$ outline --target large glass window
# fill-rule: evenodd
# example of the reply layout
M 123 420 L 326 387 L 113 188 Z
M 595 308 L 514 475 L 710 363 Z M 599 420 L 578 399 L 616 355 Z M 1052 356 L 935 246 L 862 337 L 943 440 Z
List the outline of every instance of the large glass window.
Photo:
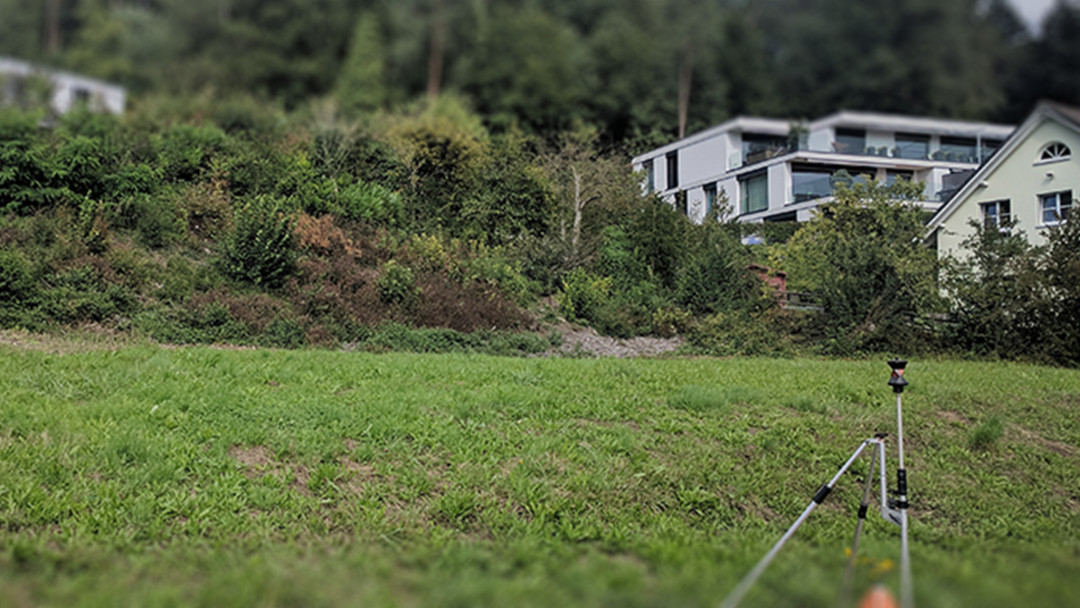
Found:
M 952 137 L 941 137 L 939 152 L 936 156 L 941 160 L 956 162 L 971 162 L 973 163 L 978 161 L 978 147 L 975 139 Z
M 765 135 L 749 133 L 742 133 L 742 149 L 744 164 L 752 164 L 786 153 L 788 141 L 786 136 Z
M 679 183 L 678 172 L 678 155 L 677 150 L 666 154 L 667 172 L 667 189 L 672 189 L 677 187 Z
M 832 195 L 832 172 L 829 168 L 795 165 L 792 169 L 792 193 L 794 202 L 802 202 Z
M 1066 220 L 1072 205 L 1072 194 L 1071 190 L 1040 195 L 1041 220 L 1044 225 L 1054 225 Z
M 895 135 L 896 146 L 894 149 L 894 157 L 910 159 L 924 159 L 929 158 L 929 136 L 914 134 L 903 134 L 899 133 Z
M 834 150 L 839 153 L 852 154 L 864 154 L 866 150 L 866 132 L 863 130 L 849 129 L 837 129 Z
M 1010 200 L 1000 200 L 980 204 L 981 211 L 984 224 L 989 227 L 996 227 L 1000 229 L 1006 228 L 1010 225 L 1011 217 Z
M 980 161 L 984 162 L 987 160 L 1003 146 L 1004 142 L 1003 140 L 995 139 L 981 139 L 981 151 Z
M 752 213 L 768 209 L 768 178 L 767 173 L 762 172 L 740 179 L 741 200 L 740 209 L 742 214 Z

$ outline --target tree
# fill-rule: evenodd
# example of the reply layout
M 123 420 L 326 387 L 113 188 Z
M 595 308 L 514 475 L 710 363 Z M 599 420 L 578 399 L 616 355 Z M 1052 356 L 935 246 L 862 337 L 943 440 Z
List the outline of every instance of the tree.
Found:
M 1080 84 L 1075 76 L 1080 70 L 1080 46 L 1075 43 L 1075 35 L 1080 25 L 1080 5 L 1070 0 L 1059 0 L 1043 21 L 1042 36 L 1035 44 L 1033 55 L 1032 80 L 1029 85 L 1041 97 L 1074 104 L 1080 103 Z
M 503 128 L 515 123 L 535 132 L 552 132 L 569 127 L 580 114 L 589 81 L 588 69 L 580 42 L 574 32 L 545 13 L 531 9 L 522 11 L 496 10 L 478 33 L 477 46 L 457 65 L 455 82 L 474 102 L 479 112 L 487 117 L 490 124 Z
M 969 254 L 965 259 L 948 258 L 943 268 L 943 282 L 956 328 L 953 334 L 953 344 L 966 351 L 1003 356 L 1015 356 L 1035 352 L 1041 347 L 1036 301 L 1040 279 L 1037 266 L 1038 252 L 1032 249 L 1022 231 L 1006 226 L 973 222 L 974 233 L 961 244 Z
M 562 133 L 556 144 L 548 148 L 541 161 L 543 168 L 554 187 L 556 199 L 560 207 L 557 225 L 560 238 L 569 244 L 569 253 L 571 260 L 580 260 L 583 256 L 583 233 L 588 213 L 595 208 L 601 208 L 611 213 L 625 213 L 641 199 L 640 189 L 623 161 L 601 154 L 598 147 L 599 134 L 594 128 L 580 127 L 575 130 Z
M 347 115 L 354 115 L 371 112 L 381 107 L 386 99 L 385 69 L 380 28 L 377 14 L 366 12 L 358 16 L 349 47 L 349 52 L 337 80 L 336 95 L 340 109 Z
M 922 242 L 923 226 L 921 209 L 908 201 L 919 199 L 923 185 L 901 181 L 893 185 L 856 183 L 850 187 L 839 185 L 833 201 L 822 205 L 815 216 L 800 228 L 774 258 L 772 266 L 788 272 L 789 286 L 816 292 L 823 308 L 820 322 L 835 351 L 848 352 L 865 348 L 910 347 L 914 329 L 913 322 L 920 314 L 939 310 L 940 304 L 936 283 L 936 257 Z

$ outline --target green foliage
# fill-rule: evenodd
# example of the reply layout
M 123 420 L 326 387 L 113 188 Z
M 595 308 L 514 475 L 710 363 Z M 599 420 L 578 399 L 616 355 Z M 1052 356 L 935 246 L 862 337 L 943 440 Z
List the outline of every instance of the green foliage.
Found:
M 216 127 L 207 125 L 195 126 L 183 124 L 175 124 L 168 128 L 157 141 L 157 151 L 163 179 L 180 182 L 192 181 L 207 175 L 214 157 L 228 141 L 227 135 Z
M 383 43 L 380 36 L 378 16 L 368 11 L 359 15 L 353 30 L 347 55 L 336 84 L 336 96 L 340 107 L 347 116 L 371 112 L 380 108 L 386 96 L 385 86 L 385 68 L 382 50 Z
M 294 233 L 295 219 L 293 211 L 283 200 L 260 196 L 247 201 L 237 210 L 234 229 L 223 240 L 218 262 L 224 274 L 236 280 L 270 288 L 280 287 L 294 270 L 298 253 Z
M 998 227 L 973 223 L 975 233 L 961 244 L 971 255 L 963 260 L 949 259 L 943 270 L 943 283 L 950 297 L 953 318 L 956 323 L 954 342 L 958 348 L 983 354 L 1030 353 L 1038 352 L 1043 345 L 1037 322 L 1035 293 L 1041 279 L 1034 252 L 1021 231 L 1014 229 L 1002 232 Z
M 49 165 L 47 148 L 36 138 L 37 123 L 41 120 L 41 114 L 2 107 L 0 111 L 0 206 L 0 212 L 28 214 L 52 203 L 59 198 L 60 192 L 52 186 L 50 179 L 51 169 Z
M 687 385 L 681 387 L 668 398 L 668 404 L 673 407 L 698 412 L 714 411 L 719 410 L 721 414 L 732 402 L 730 396 L 736 387 L 729 387 L 725 389 L 695 385 Z
M 570 272 L 564 281 L 562 287 L 562 291 L 559 301 L 561 313 L 569 320 L 588 322 L 596 319 L 599 312 L 608 302 L 611 294 L 612 278 L 593 275 L 581 268 L 577 268 Z
M 375 282 L 380 298 L 384 303 L 403 307 L 407 309 L 415 306 L 420 293 L 416 283 L 415 275 L 411 269 L 393 260 L 389 260 L 383 266 Z
M 464 207 L 462 221 L 464 234 L 489 244 L 502 244 L 525 236 L 542 234 L 549 229 L 555 216 L 555 201 L 550 184 L 541 169 L 535 165 L 530 147 L 534 141 L 514 131 L 493 138 L 491 156 L 482 169 L 477 191 Z
M 1075 222 L 1065 222 L 1047 231 L 1047 244 L 1043 247 L 1031 247 L 1022 232 L 1010 227 L 1003 231 L 994 226 L 973 225 L 975 233 L 962 244 L 971 254 L 966 258 L 949 260 L 944 269 L 943 282 L 948 292 L 954 326 L 950 339 L 957 348 L 980 354 L 1012 358 L 1027 358 L 1067 365 L 1080 364 L 1080 340 L 1068 328 L 1079 322 L 1080 290 L 1077 285 L 1080 275 L 1080 229 Z
M 686 333 L 687 350 L 693 353 L 714 356 L 746 355 L 750 356 L 773 355 L 787 355 L 799 353 L 800 345 L 796 340 L 802 328 L 798 317 L 774 308 L 758 312 L 751 312 L 744 309 L 727 312 L 718 312 L 705 316 L 689 327 Z
M 821 207 L 813 219 L 802 226 L 785 246 L 777 251 L 773 267 L 787 272 L 789 289 L 814 291 L 822 303 L 821 321 L 832 348 L 839 352 L 851 352 L 865 348 L 885 348 L 911 344 L 916 330 L 912 322 L 917 316 L 940 309 L 935 281 L 936 260 L 932 251 L 922 245 L 923 226 L 921 209 L 905 201 L 918 196 L 921 185 L 899 182 L 891 186 L 857 183 L 851 188 L 841 186 L 837 191 L 835 200 Z
M 36 281 L 32 273 L 32 267 L 17 251 L 7 250 L 0 250 L 0 308 L 9 309 L 15 309 L 32 307 L 37 301 L 39 296 L 39 289 Z
M 449 229 L 453 234 L 462 234 L 466 226 L 464 210 L 469 200 L 474 194 L 479 173 L 489 159 L 489 145 L 487 133 L 476 116 L 468 112 L 460 101 L 444 97 L 413 115 L 400 118 L 388 127 L 386 136 L 408 172 L 406 205 L 406 214 L 412 226 L 419 230 L 435 231 L 441 228 Z
M 404 208 L 399 194 L 374 182 L 366 182 L 358 180 L 351 183 L 339 184 L 338 199 L 338 209 L 332 209 L 338 212 L 341 217 L 348 219 L 386 225 L 395 225 L 401 222 Z
M 992 415 L 972 430 L 969 439 L 969 446 L 975 450 L 985 450 L 991 448 L 1000 440 L 1004 433 L 1004 426 L 1000 418 L 996 415 Z
M 738 227 L 707 220 L 703 225 L 692 227 L 692 235 L 688 240 L 689 251 L 685 251 L 677 281 L 675 299 L 678 304 L 699 315 L 731 310 L 756 304 L 758 294 L 762 287 L 761 281 L 747 270 L 749 259 L 739 239 Z

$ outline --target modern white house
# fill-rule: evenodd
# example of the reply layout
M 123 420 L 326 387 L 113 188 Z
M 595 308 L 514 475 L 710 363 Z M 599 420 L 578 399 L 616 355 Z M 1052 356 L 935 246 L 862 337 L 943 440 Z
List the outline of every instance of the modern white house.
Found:
M 807 221 L 818 205 L 831 199 L 834 185 L 839 181 L 875 179 L 889 183 L 900 178 L 925 184 L 925 197 L 920 203 L 929 213 L 937 210 L 981 164 L 989 159 L 1015 128 L 1009 125 L 852 111 L 843 111 L 809 122 L 742 116 L 633 158 L 633 169 L 645 176 L 644 188 L 661 196 L 693 220 L 701 223 L 725 194 L 729 208 L 728 213 L 743 222 L 782 221 Z
M 939 259 L 948 256 L 965 257 L 962 242 L 974 234 L 973 220 L 998 226 L 1003 230 L 1020 230 L 1033 245 L 1045 244 L 1047 229 L 1066 220 L 1073 208 L 1080 206 L 1076 199 L 1080 194 L 1080 108 L 1049 102 L 1039 104 L 1008 139 L 996 155 L 978 169 L 971 177 L 938 211 L 928 222 L 928 243 L 937 249 Z
M 49 101 L 53 110 L 59 114 L 65 113 L 80 104 L 86 104 L 91 110 L 119 114 L 123 113 L 126 100 L 126 90 L 121 86 L 71 73 L 43 68 L 34 64 L 12 58 L 0 57 L 0 106 L 17 104 L 22 102 L 36 78 L 49 84 Z

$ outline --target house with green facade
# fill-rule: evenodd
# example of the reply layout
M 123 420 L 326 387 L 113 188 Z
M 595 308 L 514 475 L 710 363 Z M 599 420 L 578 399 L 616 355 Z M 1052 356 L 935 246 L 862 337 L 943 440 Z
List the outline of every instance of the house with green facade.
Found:
M 928 243 L 937 250 L 939 258 L 966 256 L 962 243 L 976 232 L 972 223 L 997 226 L 1002 230 L 1021 231 L 1033 245 L 1045 244 L 1047 229 L 1067 220 L 1074 207 L 1080 206 L 1077 198 L 1080 194 L 1080 108 L 1049 102 L 1039 104 L 995 154 L 973 174 L 934 215 L 928 223 Z

